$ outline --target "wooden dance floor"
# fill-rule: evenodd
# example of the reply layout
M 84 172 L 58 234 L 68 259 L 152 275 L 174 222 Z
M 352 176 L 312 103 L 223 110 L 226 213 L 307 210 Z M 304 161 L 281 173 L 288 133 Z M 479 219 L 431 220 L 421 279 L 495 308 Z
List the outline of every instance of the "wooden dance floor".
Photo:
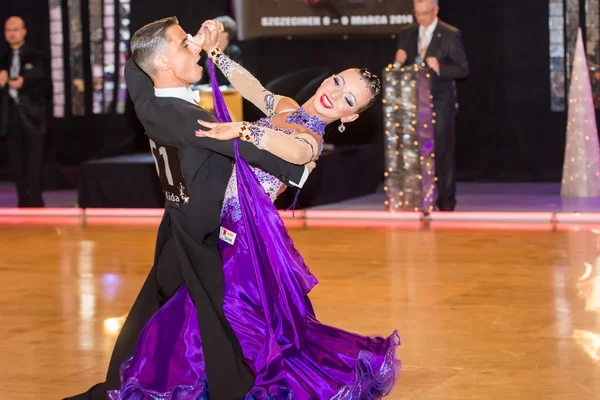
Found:
M 436 228 L 294 228 L 289 231 L 320 283 L 311 295 L 319 318 L 326 323 L 363 334 L 387 335 L 397 328 L 403 340 L 397 354 L 404 362 L 392 399 L 439 400 L 501 399 L 588 400 L 600 398 L 600 231 L 585 228 L 568 230 L 507 230 Z M 56 399 L 79 392 L 103 379 L 121 318 L 127 313 L 149 269 L 153 255 L 156 226 L 68 226 L 0 225 L 0 279 L 2 286 L 0 293 L 0 399 Z

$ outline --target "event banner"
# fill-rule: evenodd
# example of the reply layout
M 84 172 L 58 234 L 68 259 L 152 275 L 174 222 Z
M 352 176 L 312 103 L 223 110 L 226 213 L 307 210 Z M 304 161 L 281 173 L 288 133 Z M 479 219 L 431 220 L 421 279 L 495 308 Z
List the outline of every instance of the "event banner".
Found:
M 396 33 L 404 26 L 414 21 L 412 10 L 413 0 L 233 0 L 235 18 L 238 25 L 238 39 L 243 40 L 268 37 L 302 37 L 311 36 L 315 37 L 352 35 L 357 36 L 390 35 Z

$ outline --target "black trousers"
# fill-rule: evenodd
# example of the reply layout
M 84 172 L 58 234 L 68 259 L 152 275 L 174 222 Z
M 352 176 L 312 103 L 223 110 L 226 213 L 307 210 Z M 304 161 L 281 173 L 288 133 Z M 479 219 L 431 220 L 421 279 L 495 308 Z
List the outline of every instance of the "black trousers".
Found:
M 216 245 L 218 233 L 202 240 L 211 246 L 189 246 L 194 240 L 189 237 L 181 237 L 186 234 L 183 224 L 171 215 L 166 215 L 159 228 L 154 265 L 133 305 L 116 341 L 105 381 L 95 385 L 86 392 L 66 399 L 83 400 L 108 400 L 107 391 L 121 388 L 119 371 L 121 363 L 134 354 L 138 338 L 145 325 L 164 303 L 175 294 L 177 290 L 184 282 L 196 307 L 200 325 L 202 329 L 201 336 L 211 399 L 222 400 L 241 400 L 254 384 L 254 376 L 244 360 L 240 344 L 225 318 L 223 310 L 224 283 L 221 260 Z M 203 249 L 197 254 L 192 248 Z M 181 247 L 184 243 L 188 246 L 187 250 Z
M 456 206 L 456 182 L 455 149 L 455 126 L 456 112 L 455 101 L 445 101 L 443 102 L 434 102 L 434 110 L 436 114 L 435 118 L 436 122 L 434 131 L 435 163 L 435 171 L 437 179 L 438 194 L 437 205 L 440 211 L 453 211 Z
M 19 105 L 10 104 L 8 118 L 9 118 L 7 138 L 7 142 L 10 164 L 18 196 L 18 207 L 44 207 L 44 203 L 42 197 L 42 168 L 45 138 L 44 132 L 33 132 L 23 129 L 22 112 Z
M 120 388 L 119 368 L 126 359 L 134 354 L 137 340 L 144 326 L 158 310 L 177 290 L 183 282 L 183 278 L 180 269 L 175 266 L 169 269 L 160 267 L 172 264 L 177 257 L 173 240 L 169 237 L 162 247 L 158 261 L 154 264 L 137 297 L 120 332 L 114 347 L 105 381 L 95 385 L 86 392 L 67 398 L 81 400 L 108 400 L 107 390 Z

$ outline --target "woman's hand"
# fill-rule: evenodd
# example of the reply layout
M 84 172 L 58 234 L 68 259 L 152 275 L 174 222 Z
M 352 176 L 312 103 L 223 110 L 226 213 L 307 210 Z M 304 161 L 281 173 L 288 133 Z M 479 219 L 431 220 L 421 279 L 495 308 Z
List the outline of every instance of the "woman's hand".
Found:
M 198 123 L 202 126 L 210 129 L 206 131 L 202 130 L 196 130 L 196 137 L 207 137 L 219 140 L 228 140 L 233 139 L 239 137 L 240 131 L 241 133 L 242 124 L 241 122 L 219 123 L 206 122 L 198 119 Z

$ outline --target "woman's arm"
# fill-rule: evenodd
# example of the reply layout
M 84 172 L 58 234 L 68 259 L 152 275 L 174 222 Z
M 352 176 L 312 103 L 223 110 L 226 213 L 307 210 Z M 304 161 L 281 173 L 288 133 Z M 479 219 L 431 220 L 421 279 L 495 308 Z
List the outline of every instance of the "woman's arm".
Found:
M 245 98 L 252 103 L 266 115 L 269 116 L 276 114 L 277 106 L 283 97 L 272 93 L 264 88 L 262 84 L 252 74 L 239 64 L 230 58 L 217 47 L 208 52 L 210 58 L 213 62 L 222 72 L 237 91 Z
M 299 108 L 299 106 L 292 98 L 277 95 L 265 89 L 261 83 L 248 71 L 238 63 L 222 52 L 218 45 L 220 35 L 224 29 L 221 23 L 213 20 L 209 20 L 204 23 L 195 37 L 211 60 L 220 70 L 239 93 L 246 99 L 251 102 L 265 114 L 270 117 L 279 112 L 278 105 L 289 108 Z M 286 100 L 281 102 L 282 98 Z
M 207 131 L 196 131 L 196 136 L 202 137 L 204 136 L 222 140 L 228 140 L 238 137 L 244 141 L 250 142 L 259 148 L 267 151 L 290 163 L 302 165 L 315 160 L 318 156 L 320 152 L 320 144 L 321 138 L 310 133 L 300 132 L 292 132 L 288 134 L 275 129 L 263 127 L 246 122 L 220 123 L 212 123 L 199 121 L 200 125 L 211 129 Z

